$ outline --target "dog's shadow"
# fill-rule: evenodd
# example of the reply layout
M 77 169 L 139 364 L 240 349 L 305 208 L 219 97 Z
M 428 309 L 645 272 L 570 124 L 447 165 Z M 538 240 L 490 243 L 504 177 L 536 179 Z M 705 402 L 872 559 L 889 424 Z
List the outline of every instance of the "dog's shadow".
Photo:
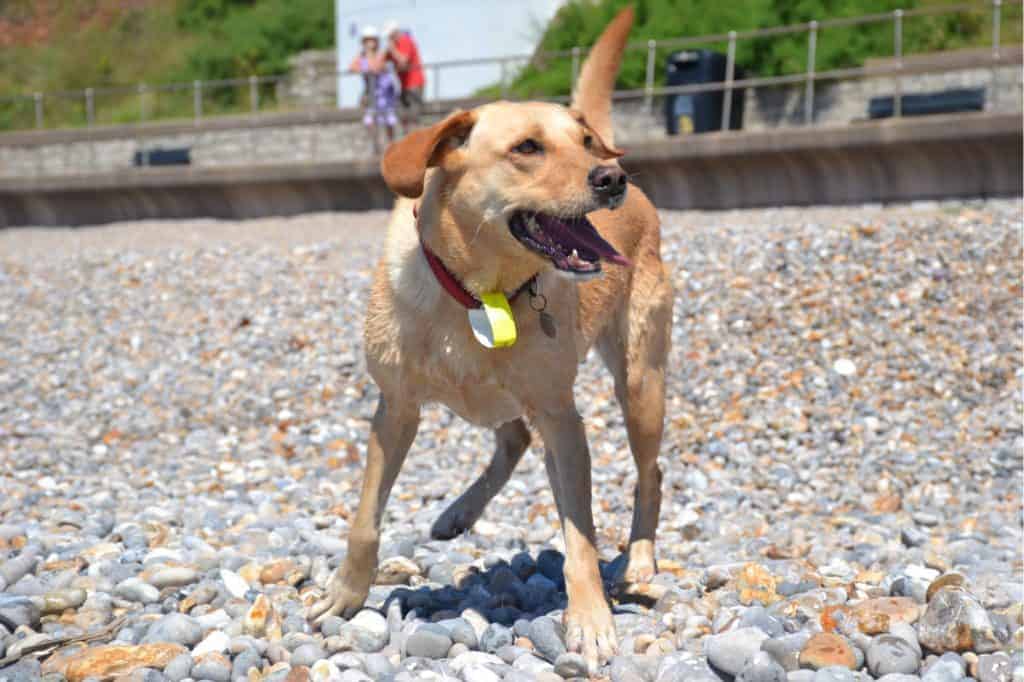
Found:
M 449 584 L 430 583 L 416 587 L 402 586 L 392 588 L 377 608 L 386 614 L 399 607 L 403 620 L 408 621 L 412 612 L 417 617 L 432 622 L 450 621 L 461 618 L 467 609 L 474 611 L 488 622 L 510 627 L 522 620 L 531 621 L 542 616 L 559 617 L 568 602 L 564 574 L 564 556 L 556 550 L 546 549 L 533 556 L 524 550 L 507 561 L 501 560 L 481 569 L 472 565 L 455 571 Z M 600 561 L 600 571 L 613 612 L 636 613 L 653 605 L 655 600 L 645 595 L 624 592 L 615 580 L 626 560 L 623 554 L 612 561 Z

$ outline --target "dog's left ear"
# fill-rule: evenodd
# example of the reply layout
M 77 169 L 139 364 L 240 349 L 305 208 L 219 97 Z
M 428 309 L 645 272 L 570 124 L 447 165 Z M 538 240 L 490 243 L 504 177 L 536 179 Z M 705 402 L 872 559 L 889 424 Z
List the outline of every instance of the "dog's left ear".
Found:
M 607 160 L 622 157 L 625 153 L 623 150 L 607 144 L 594 128 L 592 128 L 586 120 L 582 112 L 574 109 L 570 109 L 570 115 L 585 128 L 588 134 L 592 137 L 595 144 L 593 148 L 596 153 L 603 159 Z
M 440 165 L 451 150 L 451 144 L 459 141 L 467 135 L 475 122 L 476 116 L 474 112 L 456 111 L 438 123 L 430 127 L 415 130 L 388 147 L 381 161 L 381 169 L 385 182 L 392 191 L 407 198 L 417 198 L 423 193 L 424 179 L 427 168 Z

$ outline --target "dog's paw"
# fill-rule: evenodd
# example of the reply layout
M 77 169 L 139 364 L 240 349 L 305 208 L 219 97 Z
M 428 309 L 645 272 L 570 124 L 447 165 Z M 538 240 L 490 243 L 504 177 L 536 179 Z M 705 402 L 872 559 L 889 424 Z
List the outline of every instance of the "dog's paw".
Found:
M 657 573 L 657 568 L 653 558 L 644 558 L 635 561 L 631 559 L 627 564 L 618 582 L 629 585 L 645 584 L 650 582 Z
M 350 585 L 343 577 L 339 568 L 332 576 L 327 588 L 327 594 L 311 606 L 308 615 L 308 620 L 319 626 L 328 616 L 339 616 L 346 619 L 350 618 L 361 609 L 365 602 L 369 591 L 369 585 L 362 586 Z
M 625 562 L 615 576 L 615 583 L 620 586 L 644 584 L 649 583 L 657 573 L 657 568 L 653 545 L 649 542 L 635 542 L 630 545 Z
M 476 519 L 460 498 L 443 512 L 432 525 L 430 533 L 432 539 L 439 540 L 450 540 L 466 532 L 475 523 Z
M 596 673 L 599 665 L 606 662 L 617 653 L 618 645 L 614 622 L 609 607 L 603 601 L 599 604 L 587 609 L 574 609 L 571 604 L 565 614 L 564 621 L 566 633 L 566 646 L 569 651 L 582 654 L 587 663 L 588 671 L 591 675 Z

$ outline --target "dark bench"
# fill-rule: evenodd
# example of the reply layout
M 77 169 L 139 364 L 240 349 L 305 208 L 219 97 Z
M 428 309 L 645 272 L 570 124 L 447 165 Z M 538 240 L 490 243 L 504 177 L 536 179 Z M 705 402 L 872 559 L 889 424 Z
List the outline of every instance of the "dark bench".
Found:
M 190 156 L 190 148 L 159 148 L 139 150 L 134 153 L 133 162 L 135 166 L 159 166 L 182 165 L 190 165 L 191 161 Z
M 948 89 L 940 92 L 902 95 L 901 100 L 901 116 L 918 116 L 934 114 L 984 110 L 984 89 Z M 891 95 L 871 98 L 868 108 L 869 118 L 874 119 L 888 118 L 894 115 L 894 103 L 895 97 Z

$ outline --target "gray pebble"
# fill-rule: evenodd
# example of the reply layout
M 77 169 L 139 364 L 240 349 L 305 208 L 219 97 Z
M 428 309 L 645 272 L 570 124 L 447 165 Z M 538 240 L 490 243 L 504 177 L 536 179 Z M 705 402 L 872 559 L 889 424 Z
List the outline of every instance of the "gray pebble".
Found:
M 985 654 L 980 656 L 977 664 L 978 671 L 977 675 L 979 682 L 1010 682 L 1012 675 L 1013 663 L 1009 656 L 1003 652 L 999 652 L 991 654 Z
M 162 617 L 151 625 L 141 643 L 152 643 L 169 642 L 191 647 L 196 644 L 202 639 L 203 631 L 201 626 L 192 618 L 180 613 L 171 613 Z
M 346 624 L 345 620 L 336 616 L 329 616 L 322 621 L 320 625 L 320 632 L 326 637 L 338 635 L 341 631 L 342 627 Z
M 710 664 L 715 668 L 733 676 L 737 675 L 749 659 L 760 650 L 762 642 L 769 638 L 760 628 L 748 627 L 706 637 L 703 644 L 704 652 Z
M 553 672 L 563 678 L 586 677 L 588 671 L 586 661 L 582 655 L 575 653 L 562 653 L 554 662 Z
M 880 635 L 872 640 L 867 652 L 867 665 L 871 673 L 877 677 L 892 673 L 910 674 L 916 672 L 920 665 L 920 653 L 914 650 L 913 646 L 902 638 L 892 635 Z
M 327 652 L 320 646 L 314 643 L 307 643 L 296 647 L 292 652 L 290 661 L 293 666 L 311 666 L 316 662 L 328 657 Z
M 0 680 L 7 682 L 36 682 L 41 678 L 40 671 L 41 665 L 39 661 L 34 659 L 24 659 L 16 663 L 0 669 Z
M 159 590 L 138 578 L 133 577 L 120 582 L 115 589 L 115 593 L 119 596 L 130 601 L 146 604 L 157 602 L 160 594 Z
M 939 653 L 961 650 L 965 633 L 969 633 L 970 649 L 977 653 L 989 653 L 999 648 L 1002 644 L 996 635 L 993 624 L 983 606 L 970 594 L 960 589 L 946 588 L 938 591 L 929 603 L 917 626 L 921 644 L 932 651 Z
M 515 669 L 535 675 L 544 672 L 553 672 L 553 668 L 552 664 L 547 662 L 530 652 L 526 652 L 515 659 L 512 664 Z
M 768 653 L 762 650 L 757 652 L 749 658 L 735 678 L 736 682 L 786 682 L 786 672 L 781 665 L 774 660 Z
M 193 663 L 192 656 L 186 652 L 177 656 L 170 661 L 164 669 L 164 673 L 170 682 L 180 682 L 190 676 Z
M 566 653 L 566 646 L 564 642 L 564 633 L 562 624 L 549 617 L 541 617 L 531 621 L 529 628 L 528 635 L 538 654 L 549 661 L 553 662 L 561 656 Z
M 655 671 L 647 657 L 638 656 L 620 655 L 612 658 L 609 667 L 609 675 L 612 682 L 643 682 L 653 678 Z
M 770 637 L 779 637 L 785 634 L 784 628 L 782 622 L 777 618 L 773 616 L 762 606 L 755 605 L 748 608 L 742 613 L 739 623 L 739 627 L 757 627 Z
M 501 648 L 512 644 L 514 638 L 510 629 L 499 624 L 493 623 L 488 625 L 479 639 L 480 648 L 484 651 L 490 653 L 495 653 Z
M 766 652 L 788 672 L 799 670 L 799 654 L 812 635 L 807 630 L 796 633 L 764 640 L 761 644 L 761 650 Z
M 952 653 L 947 653 L 933 661 L 927 666 L 922 675 L 923 682 L 959 682 L 964 676 L 967 669 L 963 660 L 959 655 Z
M 816 671 L 801 669 L 802 670 L 788 671 L 787 674 L 787 682 L 814 682 L 816 673 Z
M 814 671 L 813 682 L 857 682 L 857 675 L 850 669 L 840 666 L 831 666 Z
M 395 669 L 394 665 L 389 661 L 387 657 L 380 654 L 368 654 L 363 658 L 364 668 L 365 672 L 373 679 L 382 679 L 394 673 Z
M 904 545 L 911 548 L 920 546 L 924 544 L 928 541 L 928 535 L 924 532 L 912 526 L 901 528 L 901 540 Z
M 232 666 L 232 678 L 236 679 L 240 678 L 244 679 L 248 679 L 248 671 L 252 668 L 259 670 L 262 666 L 262 657 L 253 649 L 246 649 L 240 653 L 234 658 Z
M 437 624 L 446 629 L 453 642 L 457 644 L 462 644 L 471 649 L 476 649 L 479 643 L 477 635 L 471 624 L 463 618 L 454 618 L 437 622 Z
M 210 654 L 202 657 L 193 664 L 191 675 L 194 678 L 202 680 L 209 680 L 213 682 L 230 682 L 231 678 L 232 670 L 230 663 L 225 657 L 217 654 Z
M 11 625 L 15 627 L 26 626 L 34 628 L 40 623 L 41 611 L 33 601 L 27 597 L 7 594 L 0 594 L 0 623 Z
M 366 653 L 373 653 L 379 651 L 387 645 L 390 635 L 387 622 L 384 616 L 373 610 L 365 609 L 357 613 L 341 630 L 348 634 L 357 650 Z
M 405 652 L 409 656 L 439 659 L 446 657 L 452 645 L 452 640 L 445 629 L 433 624 L 426 624 L 417 628 L 405 641 Z

